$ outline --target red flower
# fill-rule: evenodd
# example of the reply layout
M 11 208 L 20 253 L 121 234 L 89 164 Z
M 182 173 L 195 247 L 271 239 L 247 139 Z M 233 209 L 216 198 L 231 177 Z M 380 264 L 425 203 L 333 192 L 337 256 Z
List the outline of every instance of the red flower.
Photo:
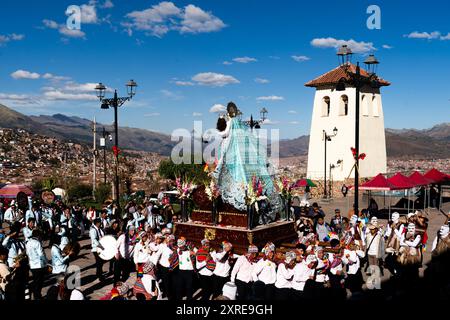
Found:
M 118 156 L 121 151 L 117 146 L 113 146 L 112 149 L 115 156 Z

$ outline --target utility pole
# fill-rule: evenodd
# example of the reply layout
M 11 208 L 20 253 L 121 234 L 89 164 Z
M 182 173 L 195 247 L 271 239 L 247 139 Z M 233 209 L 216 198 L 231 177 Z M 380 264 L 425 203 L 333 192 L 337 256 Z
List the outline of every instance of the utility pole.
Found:
M 97 154 L 96 145 L 96 120 L 94 116 L 93 125 L 93 197 L 95 201 L 96 182 L 96 152 Z

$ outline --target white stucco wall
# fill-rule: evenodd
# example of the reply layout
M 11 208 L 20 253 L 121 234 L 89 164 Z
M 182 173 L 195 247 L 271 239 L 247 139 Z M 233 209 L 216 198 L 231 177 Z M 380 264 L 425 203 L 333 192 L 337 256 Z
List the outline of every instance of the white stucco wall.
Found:
M 327 180 L 329 177 L 329 164 L 335 164 L 340 159 L 344 161 L 340 166 L 332 170 L 333 180 L 341 181 L 348 177 L 354 162 L 351 150 L 354 146 L 355 132 L 355 88 L 348 88 L 344 91 L 338 91 L 328 88 L 317 89 L 315 94 L 311 125 L 307 172 L 308 177 L 314 179 L 321 179 L 324 175 L 324 152 L 323 129 L 331 136 L 335 126 L 338 130 L 337 135 L 327 142 Z M 366 153 L 366 158 L 360 164 L 360 177 L 372 177 L 381 172 L 386 172 L 386 148 L 384 126 L 384 120 L 381 96 L 378 89 L 362 88 L 360 96 L 360 153 Z M 339 115 L 340 100 L 342 95 L 348 95 L 348 115 Z M 326 117 L 322 116 L 322 101 L 325 96 L 330 97 L 330 115 Z M 364 94 L 368 102 L 368 115 L 363 115 L 365 108 L 362 102 Z

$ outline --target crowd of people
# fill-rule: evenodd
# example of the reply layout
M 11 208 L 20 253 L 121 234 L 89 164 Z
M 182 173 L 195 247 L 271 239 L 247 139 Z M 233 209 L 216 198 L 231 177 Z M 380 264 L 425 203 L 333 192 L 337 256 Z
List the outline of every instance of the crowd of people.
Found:
M 270 241 L 261 248 L 251 244 L 242 256 L 234 252 L 232 243 L 224 240 L 217 249 L 207 238 L 196 245 L 181 235 L 175 237 L 172 226 L 178 218 L 169 202 L 161 198 L 139 204 L 131 201 L 123 209 L 121 215 L 111 203 L 98 210 L 77 205 L 69 206 L 60 201 L 48 205 L 35 201 L 27 211 L 18 210 L 12 201 L 3 212 L 6 228 L 0 231 L 0 299 L 15 301 L 30 299 L 43 299 L 42 291 L 45 280 L 53 276 L 55 283 L 46 294 L 47 299 L 75 300 L 84 299 L 82 290 L 70 283 L 71 272 L 69 266 L 80 250 L 79 241 L 88 234 L 95 263 L 96 277 L 101 281 L 111 279 L 114 287 L 101 299 L 106 300 L 135 299 L 140 300 L 170 300 L 193 299 L 199 287 L 201 299 L 260 300 L 290 300 L 324 298 L 341 299 L 356 296 L 363 291 L 363 273 L 367 273 L 366 287 L 376 288 L 386 269 L 398 284 L 407 287 L 418 278 L 427 239 L 427 217 L 418 211 L 402 216 L 394 212 L 386 225 L 365 211 L 344 217 L 338 208 L 330 219 L 325 219 L 325 214 L 316 203 L 295 213 L 295 224 L 299 239 L 288 246 L 277 247 Z M 434 257 L 447 251 L 450 245 L 448 220 L 434 237 L 431 249 Z M 104 249 L 101 239 L 107 235 L 115 238 L 114 257 L 107 262 L 100 256 Z M 47 243 L 52 257 L 47 257 L 44 248 Z M 103 270 L 106 263 L 108 270 Z

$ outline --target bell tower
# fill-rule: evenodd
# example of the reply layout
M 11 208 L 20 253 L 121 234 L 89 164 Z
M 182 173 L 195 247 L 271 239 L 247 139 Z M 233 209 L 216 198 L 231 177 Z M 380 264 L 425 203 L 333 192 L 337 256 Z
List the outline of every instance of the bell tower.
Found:
M 359 121 L 359 136 L 356 137 L 359 142 L 359 154 L 363 153 L 367 156 L 363 160 L 359 160 L 359 177 L 372 177 L 379 173 L 386 173 L 386 149 L 384 120 L 380 87 L 391 85 L 390 83 L 378 77 L 375 73 L 378 62 L 372 54 L 366 59 L 367 71 L 351 62 L 352 51 L 344 45 L 338 50 L 339 66 L 306 83 L 305 86 L 316 88 L 313 106 L 308 155 L 307 177 L 313 179 L 329 179 L 331 173 L 333 181 L 342 181 L 348 177 L 353 178 L 354 171 L 350 173 L 355 162 L 351 149 L 355 147 L 356 122 Z M 359 106 L 357 106 L 356 98 L 359 94 Z M 359 109 L 359 116 L 355 115 Z

